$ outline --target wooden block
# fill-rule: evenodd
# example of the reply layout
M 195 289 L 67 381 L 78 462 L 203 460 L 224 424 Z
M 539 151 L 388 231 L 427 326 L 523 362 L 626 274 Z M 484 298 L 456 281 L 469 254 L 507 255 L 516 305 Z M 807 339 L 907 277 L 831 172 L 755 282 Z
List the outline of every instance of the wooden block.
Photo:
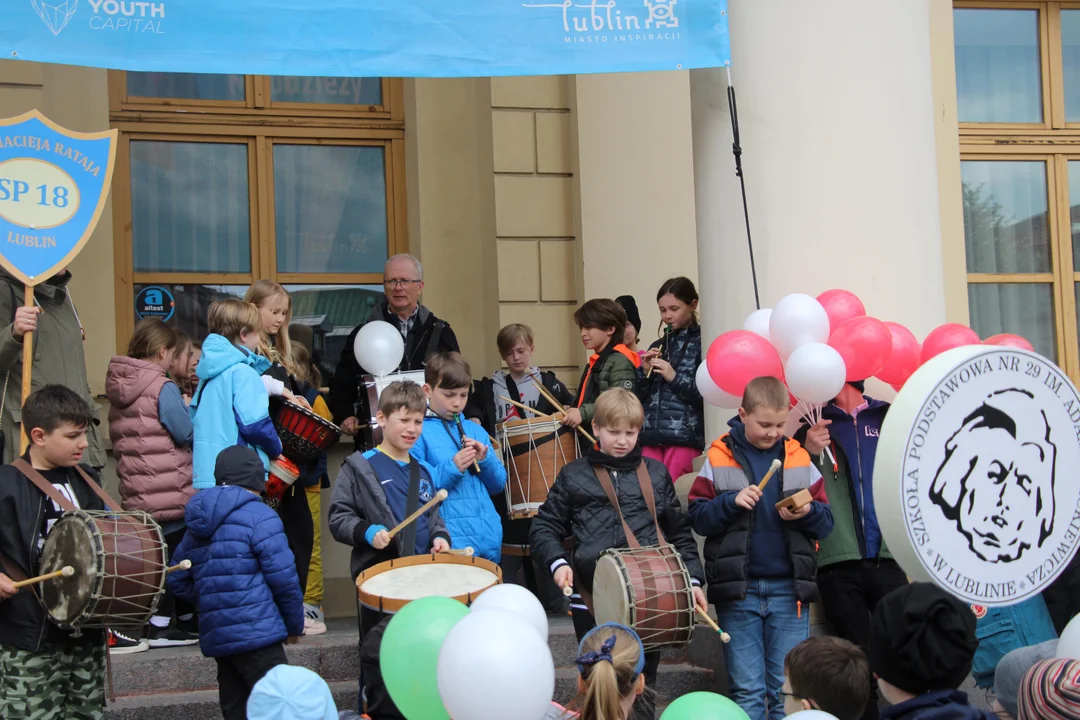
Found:
M 803 489 L 775 504 L 777 510 L 785 507 L 794 512 L 811 503 L 814 499 L 808 489 Z

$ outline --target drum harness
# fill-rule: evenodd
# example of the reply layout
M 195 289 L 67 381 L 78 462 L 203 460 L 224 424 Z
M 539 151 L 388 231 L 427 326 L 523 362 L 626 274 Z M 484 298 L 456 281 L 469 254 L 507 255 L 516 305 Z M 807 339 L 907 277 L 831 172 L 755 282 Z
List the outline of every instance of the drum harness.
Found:
M 72 512 L 77 508 L 21 456 L 10 464 L 31 481 L 36 487 L 65 512 Z M 89 487 L 103 502 L 107 510 L 121 506 L 103 490 L 80 465 L 74 465 L 75 469 Z M 115 702 L 116 698 L 112 675 L 111 658 L 109 651 L 106 647 L 106 674 L 109 700 Z M 82 634 L 78 628 L 71 635 L 77 637 Z
M 626 537 L 628 548 L 636 550 L 643 548 L 640 543 L 628 525 L 622 512 L 610 474 L 607 469 L 599 465 L 593 465 L 594 472 L 611 505 L 618 513 Z M 650 478 L 643 462 L 636 468 L 636 475 L 641 491 L 651 515 L 656 529 L 658 545 L 662 548 L 666 547 L 674 553 L 674 548 L 668 543 L 659 525 L 657 517 L 655 498 Z M 583 588 L 577 589 L 590 612 L 593 612 L 592 603 L 592 595 Z

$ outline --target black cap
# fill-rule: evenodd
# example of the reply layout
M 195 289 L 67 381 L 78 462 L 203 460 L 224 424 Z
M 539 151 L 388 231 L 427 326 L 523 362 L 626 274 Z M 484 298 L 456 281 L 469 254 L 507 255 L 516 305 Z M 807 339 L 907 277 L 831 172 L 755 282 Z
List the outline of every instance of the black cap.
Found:
M 916 695 L 936 690 L 951 690 L 959 688 L 970 672 L 978 642 L 976 636 L 976 619 L 970 607 L 944 590 L 931 583 L 912 583 L 893 591 L 880 601 L 871 620 L 868 658 L 871 670 L 884 680 L 902 691 Z
M 865 393 L 865 380 L 849 381 L 848 384 L 861 393 Z
M 635 300 L 632 296 L 625 295 L 615 298 L 616 302 L 622 306 L 627 316 L 627 320 L 633 325 L 638 333 L 640 333 L 642 323 L 639 311 Z
M 261 493 L 266 489 L 266 471 L 259 455 L 253 449 L 236 445 L 221 451 L 217 457 L 215 467 L 215 475 L 217 486 L 235 486 Z

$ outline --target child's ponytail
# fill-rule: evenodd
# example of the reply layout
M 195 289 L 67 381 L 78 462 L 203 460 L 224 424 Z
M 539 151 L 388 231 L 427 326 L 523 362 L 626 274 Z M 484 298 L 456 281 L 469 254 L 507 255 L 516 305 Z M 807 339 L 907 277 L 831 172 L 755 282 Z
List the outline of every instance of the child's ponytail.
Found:
M 570 706 L 579 711 L 581 720 L 626 720 L 622 708 L 623 700 L 639 693 L 639 681 L 644 665 L 644 649 L 638 636 L 630 628 L 614 623 L 607 623 L 592 630 L 583 638 L 579 647 L 580 656 L 577 661 L 581 679 L 578 696 Z

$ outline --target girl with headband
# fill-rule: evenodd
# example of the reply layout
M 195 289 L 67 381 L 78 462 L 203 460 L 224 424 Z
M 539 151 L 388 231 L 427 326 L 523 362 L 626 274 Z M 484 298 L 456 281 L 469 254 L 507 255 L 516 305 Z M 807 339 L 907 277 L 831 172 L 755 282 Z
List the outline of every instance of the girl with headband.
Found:
M 583 720 L 627 720 L 637 698 L 646 691 L 643 672 L 645 660 L 644 648 L 638 635 L 628 627 L 615 623 L 605 623 L 589 631 L 580 642 L 577 663 L 579 673 L 578 692 L 570 707 L 577 710 L 577 714 L 556 705 L 545 720 L 568 720 L 572 718 Z

